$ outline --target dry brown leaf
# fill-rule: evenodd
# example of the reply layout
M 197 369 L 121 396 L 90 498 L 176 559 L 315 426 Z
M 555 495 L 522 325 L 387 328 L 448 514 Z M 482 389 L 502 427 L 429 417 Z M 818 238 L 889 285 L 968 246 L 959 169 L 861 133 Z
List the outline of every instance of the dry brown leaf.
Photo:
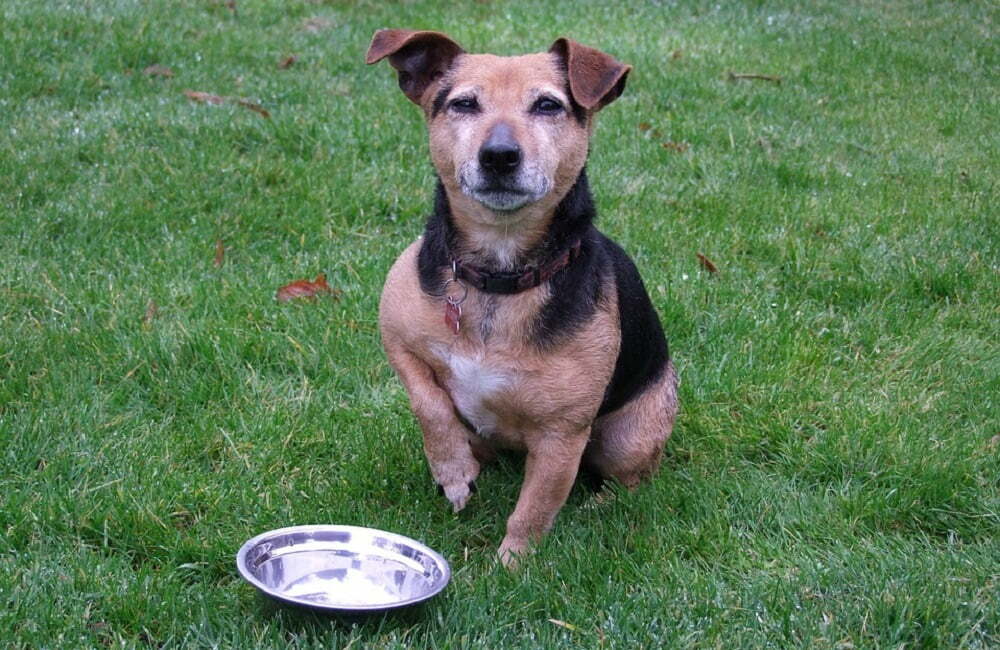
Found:
M 566 629 L 575 632 L 579 629 L 574 625 L 558 619 L 553 619 L 551 618 L 547 620 L 553 624 Z
M 223 240 L 219 237 L 216 242 L 214 261 L 214 266 L 218 268 L 222 267 L 224 263 L 225 253 L 225 248 Z
M 294 64 L 298 62 L 298 55 L 289 55 L 281 61 L 278 65 L 278 69 L 288 69 Z
M 150 76 L 157 76 L 171 78 L 174 76 L 174 72 L 169 67 L 157 64 L 153 64 L 143 69 L 143 74 Z
M 215 105 L 221 105 L 226 101 L 225 97 L 209 93 L 198 91 L 188 90 L 184 90 L 184 95 L 193 101 Z
M 260 105 L 245 99 L 222 96 L 199 91 L 185 90 L 184 94 L 190 99 L 197 102 L 215 105 L 220 105 L 228 101 L 233 101 L 241 106 L 257 113 L 265 118 L 271 118 L 270 112 L 267 109 Z
M 268 110 L 260 105 L 244 99 L 236 99 L 237 103 L 241 106 L 257 113 L 266 118 L 270 118 L 271 116 Z
M 718 268 L 714 262 L 706 256 L 700 252 L 697 252 L 696 255 L 699 262 L 703 269 L 713 274 L 718 272 Z
M 647 122 L 640 122 L 638 125 L 639 130 L 644 132 L 648 131 L 652 128 L 650 124 Z
M 660 144 L 665 149 L 678 153 L 683 153 L 687 151 L 689 147 L 689 143 L 681 142 L 667 141 Z
M 775 75 L 752 73 L 738 73 L 730 71 L 728 75 L 729 80 L 733 82 L 744 80 L 758 80 L 771 82 L 780 85 L 782 81 L 782 77 Z
M 308 32 L 315 33 L 329 29 L 333 26 L 333 21 L 327 18 L 319 16 L 315 16 L 306 20 L 303 24 L 303 29 Z
M 148 327 L 156 317 L 158 313 L 158 307 L 156 303 L 151 299 L 147 302 L 147 307 L 143 319 L 143 324 Z
M 683 55 L 683 51 L 681 49 L 677 49 L 672 52 L 671 57 L 672 60 L 676 60 L 680 59 Z
M 306 279 L 297 280 L 277 289 L 276 298 L 279 302 L 286 302 L 298 298 L 304 298 L 313 299 L 319 294 L 330 294 L 336 297 L 340 295 L 340 291 L 331 288 L 326 281 L 325 274 L 320 273 L 313 282 Z

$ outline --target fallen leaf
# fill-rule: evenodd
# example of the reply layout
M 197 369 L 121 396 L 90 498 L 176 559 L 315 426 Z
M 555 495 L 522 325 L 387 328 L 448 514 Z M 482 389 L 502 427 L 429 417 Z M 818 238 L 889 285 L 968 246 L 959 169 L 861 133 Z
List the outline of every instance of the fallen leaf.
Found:
M 987 445 L 992 449 L 997 448 L 1000 444 L 1000 433 L 992 437 Z
M 265 118 L 270 118 L 270 114 L 269 111 L 260 105 L 249 101 L 244 99 L 237 99 L 237 103 L 241 106 L 255 112 L 259 114 Z
M 650 124 L 647 122 L 640 122 L 638 125 L 639 130 L 644 132 L 648 131 L 652 128 Z
M 713 261 L 706 256 L 700 252 L 697 252 L 696 255 L 699 262 L 702 267 L 703 268 L 710 273 L 718 273 L 718 268 Z
M 768 81 L 780 85 L 782 81 L 781 77 L 776 75 L 753 73 L 737 73 L 730 71 L 728 74 L 728 79 L 732 82 L 743 80 L 755 80 Z
M 184 90 L 184 95 L 193 101 L 215 105 L 220 105 L 225 102 L 225 98 L 221 96 L 209 93 L 198 91 L 188 90 Z
M 286 302 L 298 298 L 306 298 L 313 299 L 319 294 L 331 294 L 335 297 L 340 295 L 340 291 L 331 288 L 326 281 L 325 274 L 320 273 L 313 282 L 306 279 L 297 280 L 277 289 L 276 298 L 279 302 Z
M 298 62 L 298 55 L 290 55 L 282 60 L 278 65 L 278 69 L 288 69 L 294 64 Z
M 218 268 L 222 267 L 224 263 L 225 250 L 224 241 L 219 237 L 216 241 L 215 255 L 214 260 L 214 266 Z
M 303 29 L 308 32 L 315 33 L 329 29 L 333 26 L 333 21 L 324 17 L 316 16 L 308 19 L 303 23 Z
M 689 147 L 689 143 L 681 142 L 667 141 L 660 144 L 665 149 L 679 153 L 683 153 L 687 151 Z
M 150 76 L 157 76 L 169 78 L 173 78 L 174 74 L 171 68 L 157 64 L 153 64 L 143 69 L 143 74 Z
M 675 49 L 671 54 L 671 58 L 672 60 L 676 60 L 680 59 L 683 55 L 683 51 L 680 49 Z
M 151 299 L 147 302 L 147 307 L 143 317 L 143 321 L 144 325 L 149 326 L 156 317 L 158 312 L 158 307 L 156 303 Z
M 222 96 L 199 91 L 185 90 L 184 94 L 190 99 L 197 102 L 215 105 L 220 105 L 228 101 L 232 101 L 243 107 L 255 112 L 266 118 L 270 118 L 270 113 L 267 109 L 260 105 L 245 99 Z
M 579 630 L 576 626 L 561 620 L 549 618 L 548 621 L 553 624 L 566 629 L 575 632 Z
M 237 4 L 235 0 L 226 0 L 224 4 L 226 8 L 228 8 L 233 14 L 237 14 Z

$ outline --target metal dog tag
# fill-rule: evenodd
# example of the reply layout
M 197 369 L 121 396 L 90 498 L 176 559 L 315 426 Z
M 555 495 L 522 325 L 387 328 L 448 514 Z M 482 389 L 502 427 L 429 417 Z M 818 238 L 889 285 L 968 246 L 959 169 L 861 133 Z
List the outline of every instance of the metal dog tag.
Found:
M 452 260 L 452 277 L 446 280 L 444 286 L 446 294 L 445 314 L 444 319 L 447 326 L 457 336 L 460 332 L 460 321 L 462 314 L 461 304 L 467 299 L 469 291 L 469 287 L 458 279 L 457 261 Z M 455 297 L 447 294 L 447 291 L 450 285 L 457 285 L 462 291 L 461 296 Z
M 459 302 L 449 297 L 446 300 L 444 320 L 447 326 L 457 336 L 460 332 L 461 307 Z

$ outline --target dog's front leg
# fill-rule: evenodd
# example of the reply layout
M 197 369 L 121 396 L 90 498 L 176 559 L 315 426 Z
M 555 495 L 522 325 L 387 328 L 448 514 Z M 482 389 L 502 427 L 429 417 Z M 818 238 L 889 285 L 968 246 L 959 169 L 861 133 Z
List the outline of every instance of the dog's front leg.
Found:
M 529 448 L 525 464 L 525 477 L 515 510 L 508 519 L 506 534 L 498 550 L 498 554 L 504 565 L 511 566 L 516 563 L 516 556 L 527 550 L 532 543 L 539 541 L 551 527 L 559 511 L 565 503 L 574 482 L 590 433 L 590 427 L 584 430 L 569 434 L 548 434 L 542 437 Z
M 474 457 L 469 443 L 467 430 L 456 417 L 453 403 L 449 395 L 438 383 L 432 369 L 424 362 L 406 350 L 386 347 L 389 360 L 396 371 L 408 393 L 412 409 L 422 428 L 425 452 L 433 477 L 457 513 L 465 506 L 480 470 L 479 464 Z

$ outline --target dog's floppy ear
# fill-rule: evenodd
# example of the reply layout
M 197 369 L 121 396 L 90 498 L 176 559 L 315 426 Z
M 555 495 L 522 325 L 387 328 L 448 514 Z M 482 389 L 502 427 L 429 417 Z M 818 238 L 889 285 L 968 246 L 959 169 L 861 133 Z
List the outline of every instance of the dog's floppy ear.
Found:
M 398 80 L 400 88 L 409 99 L 419 105 L 423 95 L 429 86 L 443 76 L 456 56 L 464 52 L 462 48 L 447 36 L 438 32 L 384 29 L 375 32 L 366 56 L 366 64 L 373 64 L 388 56 L 390 65 L 398 71 Z
M 558 38 L 548 50 L 561 58 L 566 67 L 570 91 L 575 101 L 586 110 L 599 110 L 619 97 L 624 89 L 627 76 L 632 68 L 609 55 L 566 38 Z

